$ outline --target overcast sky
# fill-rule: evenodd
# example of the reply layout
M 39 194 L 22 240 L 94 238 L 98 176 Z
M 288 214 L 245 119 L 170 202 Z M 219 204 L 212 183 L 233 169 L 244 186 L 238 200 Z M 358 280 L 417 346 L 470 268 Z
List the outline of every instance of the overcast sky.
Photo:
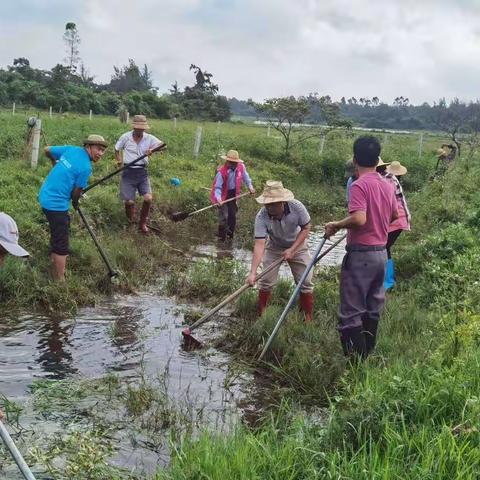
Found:
M 0 20 L 0 66 L 11 65 L 14 57 L 27 57 L 36 68 L 49 68 L 63 61 L 65 54 L 62 36 L 66 22 L 75 22 L 81 37 L 80 56 L 97 82 L 108 82 L 114 66 L 125 65 L 130 57 L 140 64 L 146 63 L 153 72 L 155 85 L 164 93 L 176 79 L 181 87 L 194 82 L 193 74 L 187 69 L 192 62 L 212 72 L 221 93 L 229 97 L 263 99 L 275 96 L 298 95 L 316 92 L 338 99 L 342 97 L 378 97 L 390 104 L 397 95 L 407 97 L 414 103 L 457 97 L 466 100 L 480 98 L 480 0 L 122 0 L 1 0 Z

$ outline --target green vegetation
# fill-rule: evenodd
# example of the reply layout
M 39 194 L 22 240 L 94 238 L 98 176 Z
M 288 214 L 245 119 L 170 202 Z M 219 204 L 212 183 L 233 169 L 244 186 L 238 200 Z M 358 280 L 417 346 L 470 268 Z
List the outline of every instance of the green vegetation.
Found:
M 405 183 L 414 217 L 414 232 L 401 238 L 394 250 L 397 261 L 399 285 L 389 296 L 387 308 L 382 320 L 378 350 L 365 364 L 353 366 L 344 363 L 335 329 L 337 298 L 337 269 L 317 272 L 315 322 L 304 327 L 300 315 L 292 312 L 269 353 L 268 362 L 256 371 L 274 381 L 273 401 L 279 404 L 254 430 L 242 425 L 230 435 L 192 432 L 180 410 L 166 399 L 160 384 L 141 379 L 130 385 L 112 377 L 85 386 L 59 382 L 40 384 L 34 387 L 35 406 L 46 417 L 59 412 L 76 425 L 31 454 L 56 478 L 68 478 L 80 471 L 89 479 L 130 477 L 107 462 L 117 445 L 110 440 L 129 427 L 142 434 L 158 450 L 166 430 L 171 431 L 172 462 L 156 479 L 238 478 L 242 479 L 371 478 L 476 479 L 480 460 L 478 380 L 480 308 L 478 288 L 480 248 L 477 243 L 480 201 L 475 180 L 480 172 L 476 160 L 462 159 L 445 177 L 428 181 L 435 164 L 434 150 L 443 139 L 426 136 L 422 160 L 418 162 L 418 136 L 389 136 L 381 156 L 385 160 L 399 160 L 410 169 Z M 113 261 L 125 273 L 116 289 L 138 289 L 163 277 L 166 281 L 158 287 L 210 305 L 239 285 L 244 274 L 240 265 L 229 260 L 190 263 L 172 248 L 186 250 L 211 238 L 216 220 L 212 212 L 174 225 L 164 216 L 174 209 L 190 210 L 208 204 L 208 193 L 200 187 L 210 187 L 219 152 L 236 147 L 244 159 L 258 190 L 267 178 L 281 178 L 310 209 L 316 225 L 343 214 L 343 167 L 350 154 L 354 132 L 332 131 L 328 136 L 321 156 L 317 138 L 293 150 L 288 162 L 284 160 L 282 143 L 259 126 L 204 123 L 204 137 L 200 159 L 192 160 L 195 123 L 179 122 L 175 131 L 172 122 L 153 122 L 152 131 L 168 143 L 168 153 L 152 161 L 151 171 L 155 194 L 154 222 L 164 233 L 146 238 L 127 232 L 116 180 L 93 190 L 83 202 L 84 210 Z M 48 275 L 48 230 L 36 201 L 38 189 L 50 166 L 44 158 L 37 171 L 31 171 L 24 155 L 25 118 L 0 115 L 0 161 L 3 167 L 1 208 L 18 221 L 22 243 L 33 255 L 27 264 L 11 258 L 0 272 L 0 298 L 10 306 L 39 306 L 59 310 L 94 302 L 99 294 L 110 291 L 104 286 L 104 266 L 77 218 L 73 221 L 72 249 L 66 285 L 52 285 Z M 225 322 L 225 334 L 217 342 L 243 360 L 253 360 L 292 288 L 288 282 L 278 283 L 273 302 L 262 319 L 255 318 L 255 292 L 250 291 L 236 303 L 234 321 Z M 102 133 L 111 145 L 125 127 L 109 118 L 86 119 L 69 117 L 43 121 L 49 143 L 78 143 L 90 132 Z M 241 204 L 239 243 L 251 245 L 252 220 L 258 206 L 249 198 Z M 114 168 L 111 148 L 94 170 L 95 179 Z M 183 181 L 177 190 L 168 183 L 174 175 Z M 126 421 L 109 416 L 114 412 L 125 412 Z M 96 462 L 92 463 L 90 448 L 95 448 Z
M 376 354 L 360 365 L 345 365 L 342 361 L 338 339 L 335 331 L 336 273 L 329 270 L 317 278 L 316 293 L 317 305 L 314 326 L 303 327 L 298 315 L 292 315 L 275 342 L 269 358 L 270 369 L 295 403 L 284 404 L 254 432 L 243 426 L 227 439 L 207 432 L 198 441 L 184 440 L 169 471 L 158 474 L 161 479 L 226 478 L 279 478 L 411 479 L 476 479 L 480 463 L 480 434 L 478 428 L 480 417 L 478 366 L 480 361 L 480 306 L 478 290 L 479 258 L 477 212 L 479 208 L 476 180 L 480 170 L 474 162 L 462 161 L 442 179 L 435 180 L 410 197 L 414 220 L 414 232 L 403 237 L 395 249 L 399 271 L 399 286 L 388 295 L 387 307 L 381 323 L 380 340 Z M 250 357 L 259 352 L 259 339 L 269 331 L 279 309 L 274 304 L 263 318 L 257 321 L 252 313 L 255 298 L 251 297 L 238 304 L 237 311 L 246 321 L 229 324 L 228 337 Z M 325 406 L 323 412 L 304 410 L 306 405 Z

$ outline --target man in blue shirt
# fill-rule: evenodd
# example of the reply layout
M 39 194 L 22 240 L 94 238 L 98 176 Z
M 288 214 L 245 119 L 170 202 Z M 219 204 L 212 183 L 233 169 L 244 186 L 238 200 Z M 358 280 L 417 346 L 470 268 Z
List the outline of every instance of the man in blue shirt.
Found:
M 79 198 L 86 187 L 92 171 L 91 162 L 97 162 L 104 154 L 107 144 L 103 137 L 99 135 L 90 135 L 84 142 L 84 147 L 66 145 L 62 146 L 51 146 L 45 148 L 45 155 L 52 161 L 53 167 L 46 178 L 39 192 L 38 200 L 48 220 L 51 234 L 50 251 L 53 268 L 53 275 L 55 280 L 64 281 L 66 261 L 69 251 L 69 233 L 70 217 L 68 212 L 71 200 L 74 207 L 78 205 Z

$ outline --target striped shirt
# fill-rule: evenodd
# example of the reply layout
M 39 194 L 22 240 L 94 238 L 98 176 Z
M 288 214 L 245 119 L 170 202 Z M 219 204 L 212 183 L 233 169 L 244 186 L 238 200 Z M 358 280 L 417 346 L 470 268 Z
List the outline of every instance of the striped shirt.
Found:
M 293 200 L 284 203 L 284 213 L 281 219 L 274 219 L 268 213 L 267 209 L 264 206 L 257 214 L 255 222 L 255 239 L 264 239 L 268 237 L 274 247 L 285 248 L 291 247 L 297 238 L 299 233 L 310 223 L 310 216 L 305 206 L 299 200 Z

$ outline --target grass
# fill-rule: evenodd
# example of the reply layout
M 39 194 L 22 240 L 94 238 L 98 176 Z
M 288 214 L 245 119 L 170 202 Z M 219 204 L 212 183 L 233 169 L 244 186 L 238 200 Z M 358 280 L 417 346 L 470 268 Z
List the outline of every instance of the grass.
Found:
M 294 309 L 270 350 L 267 363 L 255 371 L 272 379 L 278 404 L 255 430 L 241 425 L 231 435 L 191 432 L 188 426 L 178 425 L 178 410 L 161 396 L 162 386 L 141 381 L 127 385 L 110 381 L 100 395 L 119 402 L 128 416 L 155 446 L 162 442 L 159 432 L 171 429 L 172 465 L 156 474 L 156 479 L 297 479 L 324 478 L 347 479 L 476 479 L 480 460 L 478 427 L 480 411 L 478 369 L 480 358 L 480 306 L 477 280 L 480 275 L 478 238 L 480 197 L 477 192 L 478 158 L 460 162 L 444 177 L 429 181 L 435 162 L 434 150 L 443 139 L 426 136 L 422 161 L 418 160 L 418 136 L 389 136 L 382 155 L 383 160 L 399 160 L 410 169 L 405 185 L 414 219 L 412 234 L 402 236 L 394 250 L 400 285 L 390 294 L 382 320 L 377 351 L 365 364 L 350 367 L 343 359 L 335 328 L 338 299 L 338 269 L 329 269 L 315 275 L 315 317 L 313 325 L 305 326 Z M 126 232 L 116 181 L 91 191 L 83 207 L 112 260 L 125 274 L 116 289 L 130 292 L 164 278 L 163 289 L 186 299 L 211 304 L 241 284 L 245 272 L 238 263 L 229 260 L 189 262 L 167 245 L 183 250 L 211 238 L 216 219 L 213 213 L 173 225 L 164 218 L 170 210 L 193 210 L 208 203 L 208 194 L 201 188 L 210 186 L 220 151 L 237 147 L 258 189 L 266 179 L 279 178 L 308 206 L 316 225 L 343 214 L 343 164 L 349 157 L 354 133 L 336 131 L 328 136 L 322 156 L 318 154 L 318 142 L 313 141 L 294 151 L 288 163 L 282 159 L 282 144 L 261 127 L 224 124 L 204 124 L 204 138 L 200 158 L 192 160 L 195 123 L 182 121 L 175 132 L 170 121 L 153 121 L 152 131 L 169 144 L 168 154 L 152 162 L 151 171 L 155 194 L 154 221 L 164 233 L 147 239 Z M 68 280 L 64 286 L 51 283 L 48 274 L 46 223 L 34 198 L 49 168 L 45 158 L 33 172 L 24 158 L 24 118 L 0 115 L 0 160 L 2 168 L 0 209 L 16 217 L 23 243 L 33 256 L 27 264 L 10 257 L 0 272 L 0 298 L 8 308 L 24 306 L 66 311 L 90 303 L 111 291 L 104 283 L 104 267 L 79 220 L 74 218 Z M 35 454 L 37 459 L 61 479 L 88 473 L 89 478 L 129 478 L 104 462 L 112 454 L 111 430 L 100 421 L 98 427 L 65 432 L 61 439 Z M 256 357 L 289 295 L 291 284 L 280 281 L 264 318 L 255 318 L 255 291 L 248 292 L 235 305 L 236 322 L 225 322 L 228 327 L 219 343 L 245 361 Z M 110 118 L 66 117 L 43 121 L 49 143 L 78 143 L 90 132 L 102 133 L 111 144 L 126 128 Z M 43 404 L 59 405 L 68 394 L 76 406 L 87 400 L 74 386 L 56 385 L 38 389 L 36 394 Z M 250 198 L 242 203 L 239 227 L 239 243 L 251 246 L 253 216 L 259 207 Z M 111 148 L 94 173 L 96 179 L 114 168 Z M 168 179 L 175 176 L 183 180 L 180 189 L 171 188 Z M 47 464 L 56 451 L 64 459 L 58 464 Z M 96 450 L 94 466 L 88 454 L 92 444 Z M 108 414 L 100 409 L 93 415 L 97 421 Z M 60 405 L 63 410 L 79 416 L 72 406 Z

